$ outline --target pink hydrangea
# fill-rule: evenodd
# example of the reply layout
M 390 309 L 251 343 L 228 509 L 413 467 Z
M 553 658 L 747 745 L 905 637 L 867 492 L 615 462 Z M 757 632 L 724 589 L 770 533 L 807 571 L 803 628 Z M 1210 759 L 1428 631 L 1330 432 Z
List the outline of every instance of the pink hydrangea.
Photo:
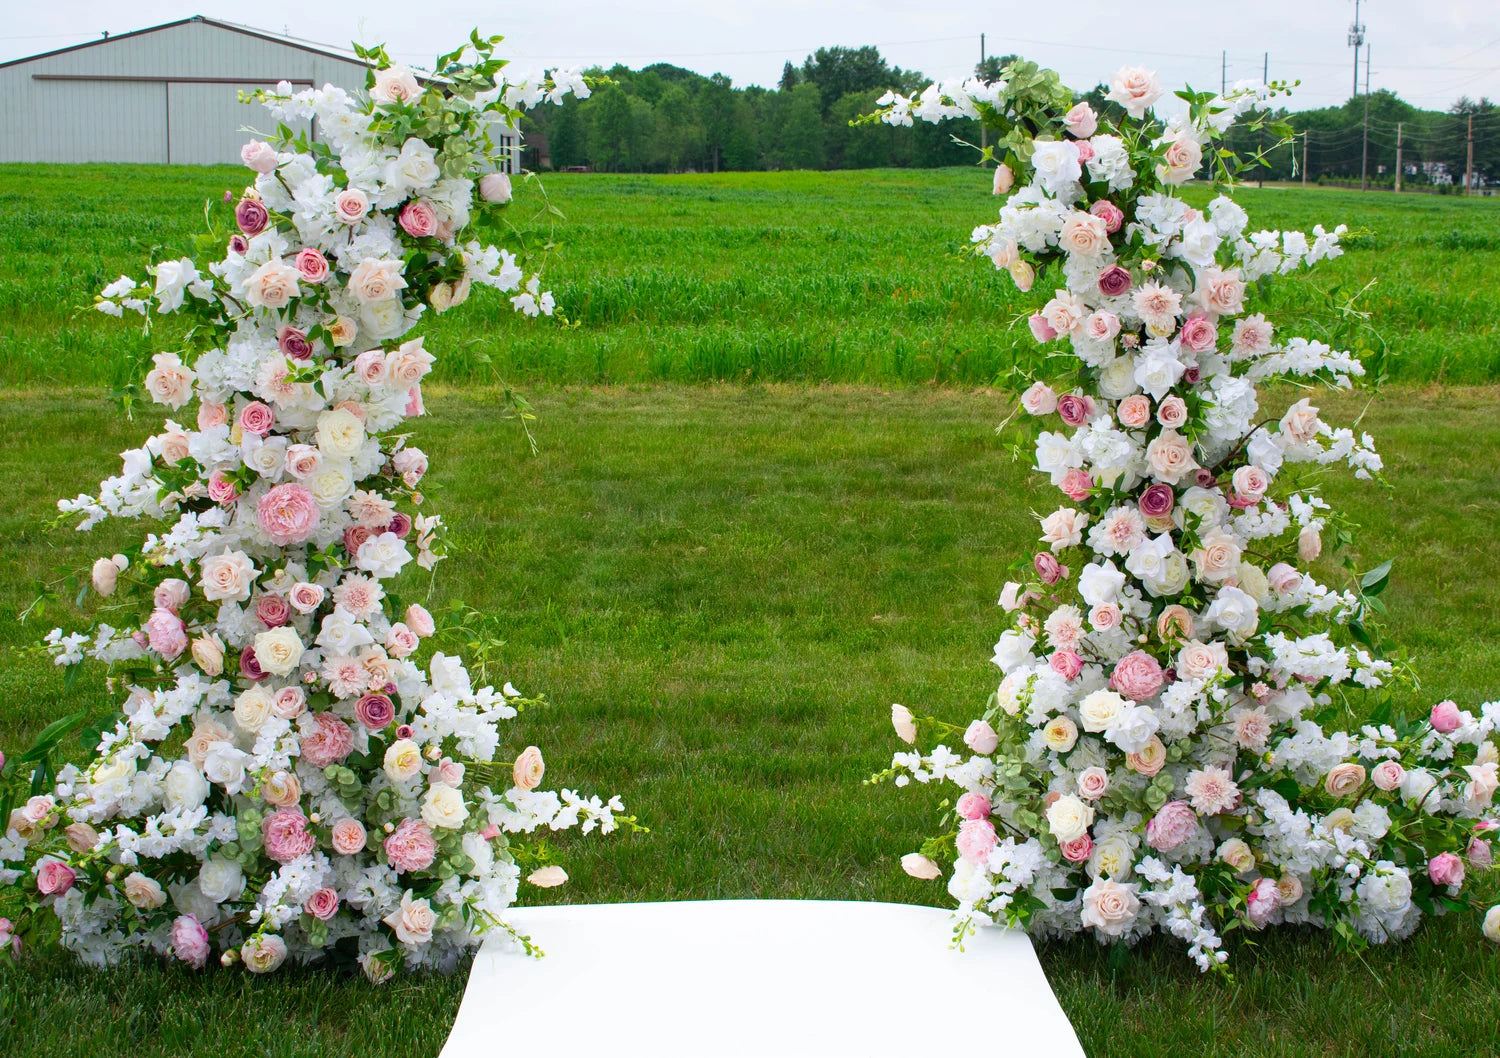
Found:
M 409 818 L 402 821 L 385 840 L 384 849 L 391 866 L 399 872 L 412 872 L 424 870 L 434 862 L 437 847 L 431 831 L 425 821 Z
M 315 846 L 315 837 L 306 829 L 308 820 L 298 808 L 284 808 L 268 814 L 262 822 L 262 836 L 266 854 L 279 863 L 288 863 L 312 851 Z
M 1191 806 L 1185 800 L 1177 800 L 1166 803 L 1146 825 L 1146 843 L 1155 850 L 1164 852 L 1173 850 L 1195 837 L 1198 831 L 1198 819 Z
M 256 516 L 261 529 L 279 546 L 289 546 L 307 541 L 317 530 L 321 521 L 321 512 L 311 492 L 301 484 L 285 483 L 272 487 L 258 502 Z
M 315 730 L 303 735 L 300 744 L 301 759 L 318 768 L 342 762 L 353 749 L 351 728 L 332 713 L 323 712 L 314 715 Z

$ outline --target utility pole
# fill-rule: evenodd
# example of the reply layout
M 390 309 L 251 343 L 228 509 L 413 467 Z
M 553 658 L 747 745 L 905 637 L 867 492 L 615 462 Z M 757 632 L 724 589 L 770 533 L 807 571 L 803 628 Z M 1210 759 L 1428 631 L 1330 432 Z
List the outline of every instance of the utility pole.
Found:
M 1400 193 L 1402 189 L 1403 168 L 1402 163 L 1403 122 L 1398 122 L 1398 130 L 1396 150 L 1396 163 L 1394 188 L 1396 193 Z
M 1355 0 L 1355 17 L 1348 34 L 1348 42 L 1354 49 L 1353 96 L 1358 96 L 1359 50 L 1364 41 L 1365 26 L 1359 22 L 1359 10 L 1360 0 Z
M 1302 156 L 1302 183 L 1305 189 L 1308 182 L 1307 155 L 1308 153 L 1308 141 L 1310 134 L 1310 129 L 1304 131 L 1303 135 Z
M 1368 44 L 1365 48 L 1366 64 L 1366 76 L 1364 108 L 1361 180 L 1361 191 L 1368 190 L 1367 176 L 1368 158 L 1369 105 L 1370 101 L 1369 87 L 1370 59 L 1371 48 Z
M 1263 156 L 1265 152 L 1264 133 L 1263 126 L 1257 135 L 1258 153 Z M 1265 51 L 1263 67 L 1263 85 L 1268 83 L 1269 53 Z M 1257 188 L 1264 188 L 1264 166 L 1260 164 L 1257 168 Z
M 1471 192 L 1473 165 L 1473 116 L 1472 111 L 1468 116 L 1467 149 L 1467 157 L 1465 175 L 1465 197 L 1469 196 Z
M 986 54 L 985 35 L 982 31 L 981 36 L 981 61 L 978 71 L 981 78 L 985 77 Z M 982 149 L 987 147 L 987 131 L 981 119 L 981 145 Z
M 1227 49 L 1221 52 L 1221 96 L 1227 95 Z

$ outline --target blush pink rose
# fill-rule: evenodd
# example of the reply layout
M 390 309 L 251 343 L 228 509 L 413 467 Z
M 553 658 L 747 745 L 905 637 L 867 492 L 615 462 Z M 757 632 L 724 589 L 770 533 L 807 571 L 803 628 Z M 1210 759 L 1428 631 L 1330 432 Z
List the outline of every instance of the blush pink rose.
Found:
M 956 811 L 960 818 L 967 820 L 985 819 L 991 815 L 992 809 L 989 798 L 981 793 L 970 791 L 962 795 L 957 802 Z
M 1053 653 L 1049 659 L 1049 664 L 1053 671 L 1068 681 L 1076 680 L 1084 668 L 1083 660 L 1076 652 L 1069 650 L 1058 650 Z
M 324 255 L 315 248 L 307 247 L 300 250 L 294 258 L 294 267 L 303 279 L 310 283 L 320 283 L 327 278 L 330 270 L 328 262 Z
M 1055 340 L 1058 336 L 1058 332 L 1051 326 L 1043 315 L 1037 313 L 1030 316 L 1028 321 L 1032 334 L 1037 341 L 1043 343 Z
M 321 511 L 310 491 L 298 483 L 285 483 L 273 487 L 261 498 L 257 506 L 257 521 L 261 528 L 277 545 L 287 546 L 305 542 L 316 532 L 321 522 Z
M 1077 139 L 1086 139 L 1094 135 L 1098 125 L 1096 113 L 1087 102 L 1080 102 L 1073 106 L 1063 117 L 1063 122 L 1069 133 Z
M 170 933 L 173 952 L 177 959 L 197 969 L 204 969 L 210 950 L 207 931 L 192 914 L 178 917 L 173 923 Z
M 72 888 L 76 878 L 76 873 L 68 864 L 56 859 L 45 859 L 39 865 L 37 873 L 37 885 L 39 893 L 44 896 L 62 895 Z
M 1138 429 L 1144 427 L 1150 422 L 1151 410 L 1149 398 L 1142 394 L 1135 394 L 1121 400 L 1116 408 L 1116 417 L 1121 425 L 1129 429 Z
M 1090 314 L 1084 321 L 1084 330 L 1087 337 L 1092 340 L 1102 342 L 1113 340 L 1120 332 L 1121 326 L 1118 316 L 1114 313 L 1104 310 L 1099 310 Z
M 419 819 L 408 818 L 403 820 L 385 840 L 384 849 L 391 866 L 399 872 L 412 872 L 424 870 L 432 864 L 436 856 L 436 843 L 427 824 Z
M 275 861 L 285 864 L 311 852 L 315 846 L 315 838 L 307 829 L 308 819 L 298 808 L 282 808 L 266 816 L 262 822 L 262 836 L 266 854 Z
M 385 646 L 387 651 L 391 656 L 399 659 L 407 657 L 416 652 L 420 645 L 420 639 L 411 629 L 401 622 L 397 622 L 390 627 L 385 639 Z
M 1157 413 L 1157 420 L 1161 425 L 1170 429 L 1175 429 L 1184 425 L 1187 421 L 1188 416 L 1185 402 L 1180 397 L 1173 395 L 1162 400 L 1158 406 Z
M 981 755 L 987 755 L 994 752 L 998 745 L 998 735 L 989 723 L 981 719 L 977 719 L 970 724 L 964 733 L 964 743 L 974 752 Z
M 392 455 L 392 466 L 409 488 L 415 488 L 428 470 L 429 464 L 425 453 L 415 448 L 404 448 Z
M 1446 734 L 1454 731 L 1461 726 L 1463 721 L 1459 709 L 1453 701 L 1446 700 L 1434 706 L 1430 715 L 1430 722 L 1433 728 L 1439 732 Z
M 1095 151 L 1092 145 L 1087 139 L 1077 141 L 1078 157 L 1080 163 L 1086 163 L 1092 159 L 1095 155 Z
M 290 618 L 290 607 L 287 601 L 283 596 L 276 594 L 264 594 L 257 600 L 255 610 L 257 619 L 268 628 L 280 627 L 286 624 Z
M 329 887 L 322 887 L 317 890 L 304 902 L 303 909 L 311 916 L 322 921 L 327 921 L 335 915 L 339 906 L 339 898 L 336 890 Z
M 1213 322 L 1204 315 L 1194 313 L 1184 322 L 1179 337 L 1184 346 L 1196 352 L 1203 352 L 1214 348 L 1217 342 L 1217 329 Z
M 263 436 L 270 432 L 275 422 L 275 413 L 268 405 L 259 401 L 252 401 L 242 408 L 238 417 L 238 424 L 242 432 Z
M 258 173 L 267 174 L 276 169 L 278 164 L 278 154 L 274 147 L 264 141 L 252 140 L 241 148 L 240 155 L 242 163 Z
M 403 230 L 409 235 L 415 238 L 430 237 L 436 233 L 438 226 L 438 220 L 436 212 L 430 203 L 422 200 L 414 200 L 406 204 L 400 212 L 398 222 Z
M 352 731 L 345 723 L 332 713 L 323 712 L 314 715 L 315 729 L 302 737 L 300 744 L 301 758 L 313 766 L 319 768 L 342 762 L 353 749 Z
M 1463 885 L 1465 877 L 1465 867 L 1462 859 L 1453 852 L 1444 852 L 1432 858 L 1427 865 L 1427 874 L 1434 884 L 1439 886 L 1456 887 Z
M 1110 681 L 1111 686 L 1120 694 L 1134 701 L 1145 701 L 1158 693 L 1164 685 L 1165 681 L 1160 663 L 1153 657 L 1143 651 L 1134 651 L 1121 659 L 1116 665 Z
M 307 582 L 299 582 L 294 584 L 289 597 L 290 605 L 300 613 L 305 615 L 313 612 L 320 606 L 326 594 L 326 590 L 322 586 Z
M 1114 234 L 1120 230 L 1124 222 L 1124 215 L 1122 210 L 1113 203 L 1107 200 L 1098 200 L 1090 206 L 1089 212 L 1104 221 L 1106 230 L 1110 234 Z
M 358 223 L 369 212 L 370 204 L 367 194 L 356 188 L 345 188 L 335 198 L 334 205 L 337 219 L 343 223 L 351 225 Z
M 420 637 L 427 638 L 435 633 L 435 623 L 430 613 L 419 604 L 408 605 L 405 616 L 405 624 Z
M 153 593 L 154 604 L 158 608 L 177 612 L 188 601 L 191 595 L 191 588 L 187 582 L 179 578 L 168 578 L 156 586 Z
M 345 817 L 334 824 L 331 831 L 331 843 L 336 852 L 343 855 L 354 855 L 364 849 L 367 839 L 366 829 L 360 821 L 351 817 Z
M 1171 851 L 1195 837 L 1198 831 L 1198 819 L 1188 802 L 1183 800 L 1176 800 L 1166 803 L 1147 824 L 1146 839 L 1149 846 L 1158 851 Z
M 1080 468 L 1070 468 L 1066 473 L 1060 487 L 1073 501 L 1081 501 L 1088 497 L 1093 488 L 1093 482 L 1087 471 Z
M 1097 800 L 1103 797 L 1109 788 L 1109 777 L 1104 768 L 1095 766 L 1085 769 L 1079 773 L 1077 781 L 1079 796 L 1091 800 Z
M 1289 564 L 1283 563 L 1277 563 L 1271 567 L 1267 574 L 1268 582 L 1273 591 L 1279 594 L 1287 594 L 1296 590 L 1302 583 L 1303 579 L 1302 574 Z
M 994 826 L 988 819 L 967 819 L 961 824 L 956 841 L 957 850 L 963 859 L 975 865 L 984 863 L 997 844 L 997 838 Z
M 210 401 L 201 401 L 197 414 L 197 423 L 201 432 L 212 429 L 227 422 L 228 418 L 227 407 L 223 404 Z
M 1072 841 L 1061 843 L 1059 847 L 1064 858 L 1073 863 L 1084 863 L 1090 858 L 1093 848 L 1093 842 L 1091 836 L 1086 833 Z
M 306 696 L 301 687 L 293 685 L 284 687 L 277 691 L 273 699 L 272 710 L 275 715 L 283 719 L 294 719 L 301 715 L 306 705 Z
M 222 506 L 227 506 L 235 502 L 240 494 L 237 484 L 221 469 L 216 469 L 210 473 L 208 485 L 208 494 L 211 500 Z
M 402 414 L 409 418 L 424 416 L 425 410 L 420 383 L 416 384 L 409 390 L 407 403 Z
M 1393 760 L 1384 760 L 1374 766 L 1371 771 L 1370 778 L 1374 785 L 1383 791 L 1390 792 L 1399 789 L 1405 776 L 1405 771 L 1401 764 Z
M 1057 408 L 1057 398 L 1055 392 L 1045 383 L 1038 381 L 1032 384 L 1022 395 L 1021 400 L 1022 406 L 1030 415 L 1037 416 L 1051 415 Z
M 169 660 L 180 656 L 188 648 L 188 639 L 183 621 L 177 614 L 165 609 L 156 609 L 145 622 L 145 628 L 151 650 Z

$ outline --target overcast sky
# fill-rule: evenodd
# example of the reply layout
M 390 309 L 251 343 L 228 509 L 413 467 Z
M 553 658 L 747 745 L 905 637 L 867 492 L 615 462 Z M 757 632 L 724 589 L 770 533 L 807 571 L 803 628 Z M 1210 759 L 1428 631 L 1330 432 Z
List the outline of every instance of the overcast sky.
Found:
M 979 0 L 889 2 L 885 0 L 559 0 L 522 6 L 463 0 L 415 4 L 402 0 L 366 0 L 317 4 L 301 0 L 261 0 L 257 3 L 64 0 L 52 3 L 15 3 L 0 28 L 0 59 L 16 58 L 88 40 L 105 30 L 116 34 L 200 13 L 329 44 L 386 42 L 400 58 L 422 63 L 467 34 L 469 27 L 506 35 L 508 52 L 523 66 L 669 62 L 707 74 L 723 71 L 738 84 L 775 84 L 785 60 L 799 61 L 817 46 L 877 44 L 891 62 L 938 78 L 967 73 L 979 56 L 981 31 L 991 55 L 1015 51 L 1057 69 L 1074 88 L 1090 86 L 1124 63 L 1152 65 L 1170 83 L 1214 88 L 1220 80 L 1220 49 L 1228 49 L 1228 81 L 1260 75 L 1264 52 L 1269 52 L 1271 78 L 1302 79 L 1293 107 L 1315 107 L 1343 102 L 1352 91 L 1353 53 L 1346 41 L 1354 0 L 1256 0 L 1246 3 L 1176 0 L 1129 4 L 1113 0 L 1044 0 L 1025 4 Z M 1421 107 L 1444 108 L 1460 94 L 1500 99 L 1500 3 L 1490 0 L 1370 0 L 1360 5 L 1373 57 L 1371 86 L 1391 89 Z

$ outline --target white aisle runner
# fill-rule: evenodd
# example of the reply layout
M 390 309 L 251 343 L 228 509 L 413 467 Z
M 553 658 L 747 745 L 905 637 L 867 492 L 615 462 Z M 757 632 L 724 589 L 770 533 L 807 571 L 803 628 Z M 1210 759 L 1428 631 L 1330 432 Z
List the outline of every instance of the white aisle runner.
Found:
M 488 941 L 479 951 L 443 1058 L 496 1058 L 513 1055 L 571 1058 L 871 1058 L 919 1054 L 960 1044 L 953 1025 L 985 1025 L 996 1058 L 1082 1058 L 1083 1051 L 1044 977 L 1028 938 L 1022 932 L 989 928 L 968 939 L 963 952 L 951 949 L 951 915 L 945 910 L 892 903 L 774 900 L 734 900 L 513 908 L 510 920 L 547 953 L 537 961 Z

